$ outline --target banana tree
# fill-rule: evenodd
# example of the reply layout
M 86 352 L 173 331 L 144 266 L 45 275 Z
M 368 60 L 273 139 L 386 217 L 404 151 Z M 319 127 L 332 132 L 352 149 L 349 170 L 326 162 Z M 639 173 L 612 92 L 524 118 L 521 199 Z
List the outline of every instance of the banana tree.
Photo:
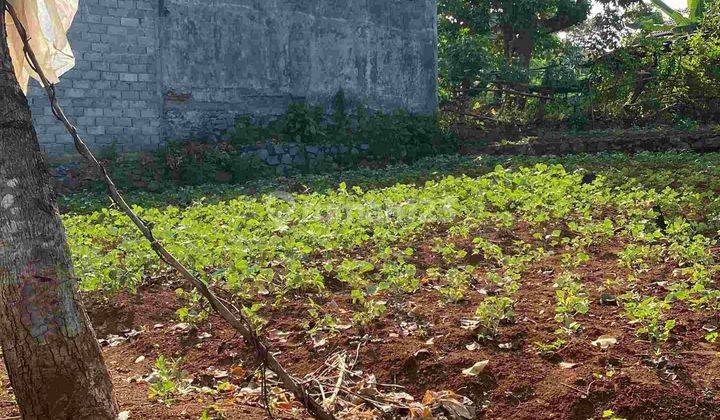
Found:
M 671 28 L 676 31 L 691 31 L 695 29 L 704 15 L 706 8 L 706 4 L 705 0 L 687 0 L 687 16 L 683 15 L 680 11 L 674 9 L 662 0 L 651 0 L 651 3 L 672 19 L 674 24 Z

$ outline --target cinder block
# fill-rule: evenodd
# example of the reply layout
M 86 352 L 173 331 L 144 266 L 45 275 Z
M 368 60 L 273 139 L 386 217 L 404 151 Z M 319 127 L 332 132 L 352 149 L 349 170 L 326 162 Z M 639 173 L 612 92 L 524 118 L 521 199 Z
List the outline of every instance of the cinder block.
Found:
M 97 126 L 92 126 L 88 127 L 87 132 L 92 135 L 104 135 L 105 133 L 105 127 L 103 126 L 99 126 L 95 125 Z
M 137 27 L 140 26 L 140 20 L 136 18 L 128 18 L 122 17 L 124 18 L 120 18 L 120 24 L 123 26 L 133 27 Z
M 129 82 L 136 82 L 138 79 L 138 75 L 133 73 L 120 73 L 119 76 L 119 80 Z
M 110 64 L 110 70 L 112 71 L 119 72 L 123 72 L 127 73 L 129 70 L 129 64 L 125 63 L 114 63 Z
M 109 8 L 117 8 L 118 6 L 118 0 L 99 0 L 98 3 L 99 6 L 101 6 Z
M 90 117 L 102 117 L 103 115 L 103 109 L 101 108 L 85 108 L 84 111 L 84 115 Z M 99 119 L 98 122 L 99 124 Z
M 131 127 L 132 125 L 132 121 L 130 118 L 124 117 L 117 117 L 114 119 L 114 123 L 116 126 L 123 127 Z

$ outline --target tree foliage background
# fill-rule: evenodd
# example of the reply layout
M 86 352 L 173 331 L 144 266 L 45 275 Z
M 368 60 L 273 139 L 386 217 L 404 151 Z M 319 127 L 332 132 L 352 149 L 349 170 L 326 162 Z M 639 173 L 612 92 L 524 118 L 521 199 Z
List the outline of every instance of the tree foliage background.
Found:
M 718 0 L 689 0 L 688 10 L 674 14 L 662 13 L 656 5 L 636 0 L 603 0 L 594 2 L 601 12 L 591 15 L 592 2 L 588 0 L 442 0 L 439 4 L 440 96 L 445 109 L 482 124 L 547 125 L 578 129 L 597 127 L 666 124 L 687 125 L 719 121 L 720 77 L 718 19 L 720 4 Z

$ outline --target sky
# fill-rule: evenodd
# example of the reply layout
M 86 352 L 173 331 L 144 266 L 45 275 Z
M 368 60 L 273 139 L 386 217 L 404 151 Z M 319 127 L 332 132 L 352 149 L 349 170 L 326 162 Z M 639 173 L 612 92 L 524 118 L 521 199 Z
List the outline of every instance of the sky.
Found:
M 677 10 L 683 10 L 687 8 L 687 0 L 665 0 L 666 3 L 671 7 Z M 596 12 L 602 9 L 602 5 L 596 4 L 595 3 L 593 7 L 595 13 Z M 647 4 L 648 3 L 650 2 L 646 0 Z
M 684 11 L 687 7 L 687 0 L 665 0 L 665 3 L 676 10 Z M 593 8 L 592 12 L 593 15 L 601 11 L 603 6 L 597 2 L 593 2 Z M 567 35 L 566 32 L 557 33 L 561 39 L 565 39 Z M 643 0 L 648 4 L 651 2 L 648 0 Z

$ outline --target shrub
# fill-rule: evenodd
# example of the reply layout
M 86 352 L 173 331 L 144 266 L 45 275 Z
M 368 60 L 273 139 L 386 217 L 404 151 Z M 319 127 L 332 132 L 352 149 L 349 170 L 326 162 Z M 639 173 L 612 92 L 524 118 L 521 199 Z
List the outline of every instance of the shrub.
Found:
M 173 142 L 169 143 L 157 153 L 159 160 L 165 163 L 162 168 L 162 178 L 173 180 L 182 185 L 197 185 L 207 183 L 236 183 L 268 176 L 274 171 L 252 153 L 245 153 L 228 143 L 218 143 L 190 141 L 192 142 Z
M 443 129 L 437 115 L 430 116 L 414 115 L 401 110 L 388 114 L 370 112 L 365 106 L 359 107 L 354 115 L 350 115 L 347 111 L 344 95 L 340 91 L 336 96 L 332 114 L 328 118 L 321 107 L 302 104 L 292 104 L 285 115 L 265 126 L 253 121 L 251 116 L 243 116 L 239 118 L 235 127 L 226 134 L 234 147 L 252 145 L 269 140 L 281 143 L 295 143 L 302 146 L 309 145 L 316 145 L 346 147 L 348 151 L 354 147 L 368 147 L 367 153 L 353 158 L 349 153 L 336 157 L 340 163 L 354 163 L 360 158 L 372 161 L 409 163 L 426 156 L 457 153 L 459 147 L 457 139 L 447 130 Z
M 240 183 L 269 177 L 276 174 L 275 168 L 260 159 L 251 148 L 269 143 L 298 145 L 300 155 L 305 154 L 305 164 L 295 164 L 294 173 L 316 173 L 327 172 L 340 166 L 353 167 L 363 161 L 377 164 L 412 163 L 424 157 L 443 154 L 455 154 L 459 148 L 457 139 L 443 128 L 437 116 L 417 116 L 400 110 L 390 114 L 373 113 L 361 106 L 353 116 L 347 112 L 344 96 L 341 91 L 335 98 L 334 111 L 328 117 L 321 107 L 295 103 L 289 106 L 287 113 L 269 124 L 263 125 L 247 115 L 239 117 L 234 128 L 226 133 L 227 141 L 170 141 L 153 153 L 119 154 L 116 145 L 112 144 L 101 152 L 111 175 L 121 189 L 159 191 L 181 185 L 197 185 L 213 183 Z M 321 146 L 333 148 L 340 153 L 325 154 L 325 158 L 309 162 L 306 146 Z M 103 189 L 98 183 L 95 189 Z

